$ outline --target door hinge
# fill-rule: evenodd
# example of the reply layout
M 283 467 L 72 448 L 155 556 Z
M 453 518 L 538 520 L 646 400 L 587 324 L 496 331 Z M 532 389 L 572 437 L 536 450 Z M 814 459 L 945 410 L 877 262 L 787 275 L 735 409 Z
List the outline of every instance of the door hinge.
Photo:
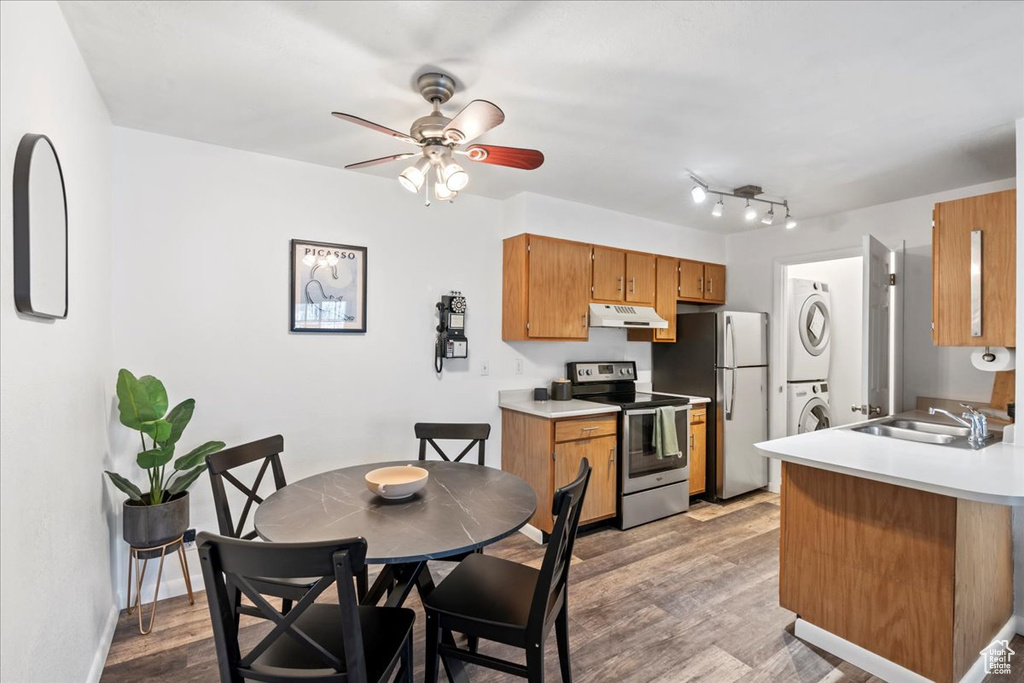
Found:
M 595 291 L 595 289 L 593 285 L 592 284 L 591 290 L 592 295 Z
M 531 250 L 531 246 L 529 243 L 527 246 L 527 251 L 530 252 Z
M 595 261 L 596 259 L 596 255 L 592 250 L 591 257 L 592 261 Z
M 890 273 L 889 276 L 889 285 L 891 286 L 895 286 L 897 281 L 895 273 Z
M 526 329 L 529 330 L 530 328 L 530 324 L 528 321 L 526 324 Z
M 551 456 L 553 461 L 556 460 L 556 452 L 553 451 Z
M 933 320 L 931 323 L 931 330 L 934 331 L 935 329 L 935 324 Z

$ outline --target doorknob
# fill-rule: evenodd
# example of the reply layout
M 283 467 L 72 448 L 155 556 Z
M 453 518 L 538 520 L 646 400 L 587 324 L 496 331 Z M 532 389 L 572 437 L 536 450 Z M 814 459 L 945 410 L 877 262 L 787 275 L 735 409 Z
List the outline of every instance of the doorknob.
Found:
M 866 415 L 879 415 L 883 412 L 880 406 L 866 405 L 857 405 L 855 404 L 851 406 L 851 412 L 859 412 Z

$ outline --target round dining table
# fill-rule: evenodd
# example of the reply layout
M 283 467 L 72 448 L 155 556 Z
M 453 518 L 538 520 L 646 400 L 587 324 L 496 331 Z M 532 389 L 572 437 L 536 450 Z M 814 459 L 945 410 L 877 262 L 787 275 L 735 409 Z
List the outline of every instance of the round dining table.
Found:
M 533 489 L 519 477 L 497 469 L 467 463 L 439 461 L 398 461 L 351 466 L 323 473 L 289 484 L 267 497 L 256 509 L 253 526 L 264 541 L 289 543 L 324 541 L 362 536 L 367 542 L 367 563 L 385 565 L 362 599 L 362 604 L 393 606 L 401 606 L 414 587 L 422 599 L 435 587 L 426 561 L 462 555 L 493 543 L 516 532 L 532 518 L 537 502 Z M 427 486 L 407 499 L 387 500 L 368 491 L 364 475 L 379 467 L 414 465 L 428 470 Z M 467 679 L 460 661 L 444 660 L 451 681 Z

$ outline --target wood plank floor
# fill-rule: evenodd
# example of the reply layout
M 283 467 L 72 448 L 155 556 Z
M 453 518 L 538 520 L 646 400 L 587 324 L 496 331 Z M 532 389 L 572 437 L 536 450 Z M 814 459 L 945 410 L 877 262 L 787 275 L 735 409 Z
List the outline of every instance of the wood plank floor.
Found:
M 794 615 L 778 606 L 779 507 L 777 495 L 758 492 L 723 505 L 699 503 L 688 513 L 626 531 L 603 529 L 578 537 L 570 579 L 570 639 L 574 680 L 586 683 L 612 681 L 682 683 L 689 681 L 862 682 L 879 680 L 838 658 L 799 641 L 791 634 Z M 136 618 L 121 614 L 102 679 L 104 683 L 148 681 L 217 681 L 216 657 L 204 593 L 198 593 L 194 607 L 183 596 L 161 602 L 152 635 L 138 635 Z M 490 554 L 538 566 L 544 550 L 519 534 L 487 549 Z M 415 593 L 406 605 L 417 611 L 416 646 L 417 680 L 423 680 L 423 614 Z M 265 621 L 243 619 L 243 641 L 254 645 L 269 628 Z M 553 633 L 547 642 L 547 680 L 560 681 Z M 521 679 L 470 666 L 471 681 L 508 681 Z M 521 661 L 520 652 L 490 643 L 481 643 L 482 652 Z M 1011 675 L 988 677 L 1000 683 L 1024 683 L 1024 654 Z M 431 563 L 436 581 L 451 567 L 450 563 Z M 1024 653 L 1024 638 L 1017 636 L 1011 647 Z

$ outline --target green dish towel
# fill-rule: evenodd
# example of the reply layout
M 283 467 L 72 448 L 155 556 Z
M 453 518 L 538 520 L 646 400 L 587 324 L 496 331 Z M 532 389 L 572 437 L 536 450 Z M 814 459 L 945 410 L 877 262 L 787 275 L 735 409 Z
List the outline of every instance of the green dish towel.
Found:
M 678 456 L 681 452 L 679 446 L 675 418 L 677 410 L 673 407 L 658 407 L 655 412 L 654 435 L 654 441 L 656 456 L 659 460 L 668 457 Z

